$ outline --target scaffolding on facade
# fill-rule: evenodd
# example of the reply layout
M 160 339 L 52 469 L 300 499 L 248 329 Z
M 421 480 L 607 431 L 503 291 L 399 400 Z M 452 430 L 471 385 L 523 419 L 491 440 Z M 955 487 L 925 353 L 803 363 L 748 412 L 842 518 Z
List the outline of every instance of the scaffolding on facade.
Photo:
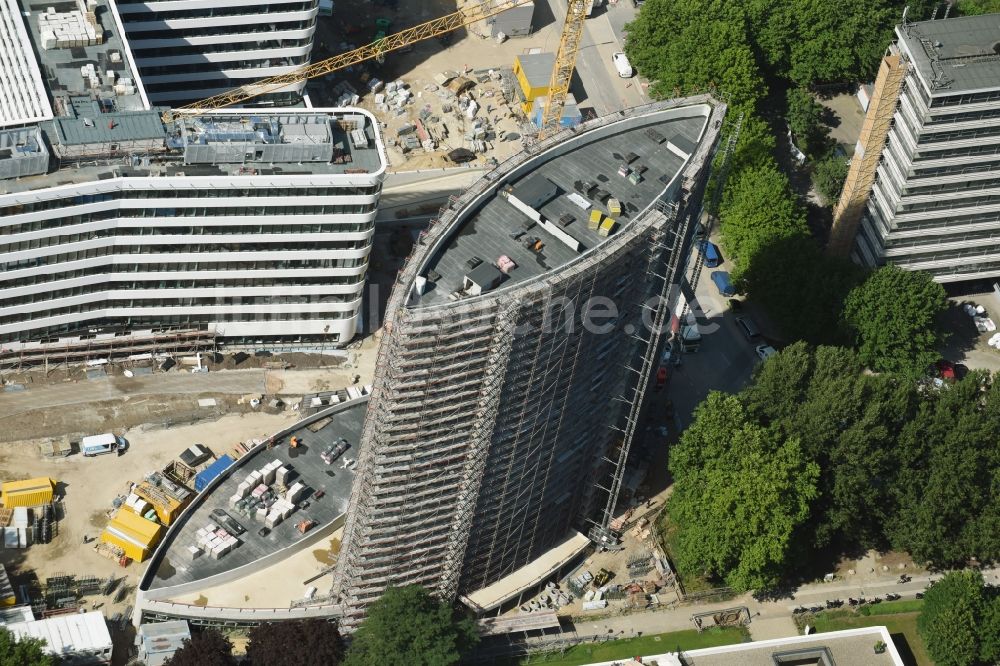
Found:
M 896 51 L 892 51 L 883 58 L 875 83 L 860 135 L 839 200 L 833 212 L 833 222 L 828 248 L 829 254 L 846 257 L 850 255 L 863 212 L 867 204 L 897 107 L 898 102 L 908 68 L 908 62 Z
M 217 333 L 212 330 L 176 330 L 144 336 L 120 336 L 25 346 L 19 349 L 0 349 L 0 369 L 17 370 L 44 365 L 47 369 L 53 366 L 79 364 L 90 361 L 105 360 L 109 362 L 151 359 L 163 354 L 193 354 L 199 352 L 217 351 Z

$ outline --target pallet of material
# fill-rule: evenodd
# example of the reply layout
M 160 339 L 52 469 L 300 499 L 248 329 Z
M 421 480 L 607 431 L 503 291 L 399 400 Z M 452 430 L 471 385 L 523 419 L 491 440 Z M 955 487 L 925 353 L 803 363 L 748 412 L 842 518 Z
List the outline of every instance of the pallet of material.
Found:
M 7 508 L 0 508 L 0 527 L 6 527 L 10 526 L 13 514 L 13 509 Z
M 308 425 L 307 429 L 314 433 L 318 432 L 329 424 L 333 419 L 333 417 L 325 417 L 322 419 L 320 419 Z

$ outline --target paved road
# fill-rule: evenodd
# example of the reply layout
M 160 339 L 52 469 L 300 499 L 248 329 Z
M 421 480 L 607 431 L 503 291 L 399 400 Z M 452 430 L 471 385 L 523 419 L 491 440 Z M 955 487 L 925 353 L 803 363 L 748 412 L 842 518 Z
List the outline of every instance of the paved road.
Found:
M 611 60 L 611 54 L 622 49 L 622 44 L 614 26 L 625 22 L 617 14 L 619 7 L 598 8 L 598 14 L 587 19 L 576 63 L 577 78 L 582 87 L 574 86 L 572 91 L 582 107 L 593 107 L 598 115 L 604 115 L 648 101 L 640 91 L 638 78 L 625 80 L 618 77 Z M 557 21 L 561 23 L 566 12 L 567 5 L 565 0 L 549 0 L 550 8 Z M 554 44 L 550 48 L 556 50 L 559 44 Z M 615 16 L 615 21 L 610 20 L 609 16 Z
M 0 418 L 32 410 L 149 394 L 174 394 L 225 393 L 231 394 L 264 393 L 265 370 L 261 369 L 223 371 L 199 374 L 176 372 L 131 378 L 119 377 L 61 383 L 31 387 L 21 392 L 0 392 Z

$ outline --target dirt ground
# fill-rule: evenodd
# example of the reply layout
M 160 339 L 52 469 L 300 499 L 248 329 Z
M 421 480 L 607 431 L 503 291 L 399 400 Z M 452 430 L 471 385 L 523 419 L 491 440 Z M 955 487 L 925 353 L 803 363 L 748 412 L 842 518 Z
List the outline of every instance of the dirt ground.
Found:
M 464 136 L 472 127 L 472 121 L 458 110 L 456 99 L 435 84 L 434 75 L 448 70 L 464 74 L 477 83 L 468 95 L 482 107 L 477 115 L 497 138 L 487 142 L 487 151 L 478 155 L 477 162 L 483 164 L 492 159 L 500 161 L 521 150 L 522 127 L 525 120 L 518 106 L 505 104 L 499 82 L 488 78 L 488 71 L 511 67 L 515 56 L 532 50 L 553 51 L 558 47 L 560 22 L 550 20 L 536 8 L 535 31 L 531 35 L 509 39 L 499 44 L 489 37 L 488 27 L 478 25 L 455 30 L 447 37 L 426 39 L 406 49 L 389 53 L 381 65 L 373 60 L 332 75 L 309 86 L 314 105 L 332 105 L 340 95 L 333 89 L 346 80 L 361 97 L 359 105 L 373 112 L 382 122 L 392 170 L 414 170 L 449 166 L 444 154 L 457 147 L 472 148 Z M 346 0 L 337 3 L 337 13 L 333 18 L 319 17 L 317 57 L 325 57 L 363 45 L 374 39 L 376 18 L 386 18 L 392 21 L 392 33 L 456 11 L 456 0 L 425 0 L 417 5 L 399 3 L 395 6 L 358 0 Z M 379 110 L 363 80 L 367 75 L 387 82 L 401 79 L 413 94 L 412 103 L 404 107 L 406 113 Z M 418 148 L 405 154 L 395 142 L 399 127 L 417 119 L 420 111 L 429 105 L 430 116 L 424 123 L 438 147 L 430 151 Z M 453 104 L 452 111 L 443 111 L 444 104 Z
M 33 570 L 39 580 L 59 574 L 92 575 L 104 578 L 112 574 L 137 574 L 141 566 L 134 564 L 123 570 L 113 561 L 100 556 L 83 543 L 83 536 L 97 537 L 107 521 L 106 515 L 115 497 L 126 492 L 130 481 L 139 481 L 147 474 L 161 469 L 185 449 L 196 443 L 204 444 L 217 455 L 227 453 L 239 442 L 268 435 L 282 428 L 298 416 L 293 413 L 269 414 L 267 413 L 228 414 L 213 421 L 171 428 L 138 427 L 127 430 L 125 434 L 130 449 L 122 456 L 109 455 L 88 458 L 75 454 L 65 458 L 52 460 L 41 457 L 37 439 L 0 444 L 0 479 L 9 480 L 47 476 L 57 481 L 57 496 L 61 496 L 62 518 L 58 524 L 58 533 L 49 544 L 35 544 L 24 550 L 1 550 L 0 560 L 20 570 Z

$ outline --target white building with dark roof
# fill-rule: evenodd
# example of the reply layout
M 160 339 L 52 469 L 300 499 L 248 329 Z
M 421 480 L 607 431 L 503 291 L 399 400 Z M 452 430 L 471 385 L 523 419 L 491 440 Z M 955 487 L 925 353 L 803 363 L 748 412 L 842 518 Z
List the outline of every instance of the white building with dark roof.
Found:
M 88 0 L 85 24 L 96 23 L 101 40 L 64 48 L 44 31 L 45 6 L 22 0 L 21 11 L 5 17 L 6 33 L 29 39 L 39 59 L 35 70 L 23 69 L 24 86 L 39 82 L 32 72 L 41 73 L 51 107 L 30 106 L 25 96 L 1 99 L 0 117 L 12 121 L 0 129 L 0 364 L 38 363 L 49 353 L 67 354 L 70 360 L 108 356 L 106 352 L 164 351 L 155 340 L 183 340 L 183 350 L 194 351 L 209 340 L 236 345 L 341 346 L 357 333 L 377 204 L 387 164 L 375 118 L 361 109 L 219 110 L 163 121 L 164 108 L 150 106 L 112 2 Z
M 896 27 L 897 42 L 890 47 L 877 80 L 848 178 L 834 217 L 831 245 L 860 264 L 871 266 L 893 263 L 905 269 L 929 272 L 940 283 L 1000 277 L 1000 13 L 903 24 Z

